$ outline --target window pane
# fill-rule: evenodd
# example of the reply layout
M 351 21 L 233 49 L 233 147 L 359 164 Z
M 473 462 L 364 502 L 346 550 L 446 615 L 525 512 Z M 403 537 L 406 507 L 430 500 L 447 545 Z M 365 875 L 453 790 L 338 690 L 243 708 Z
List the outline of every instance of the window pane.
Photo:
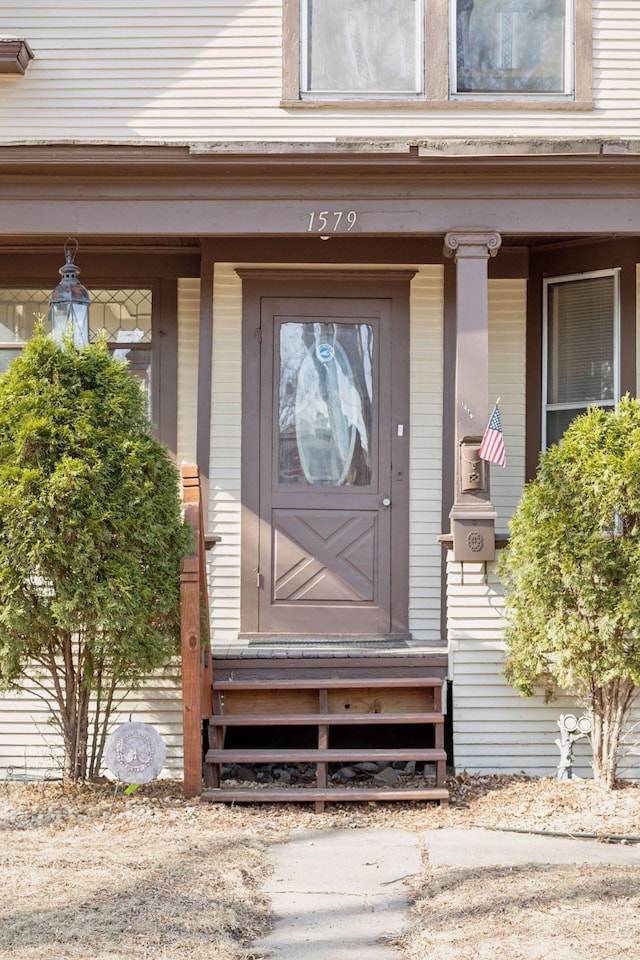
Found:
M 547 426 L 546 445 L 551 446 L 559 441 L 574 418 L 585 412 L 586 407 L 574 408 L 550 411 L 547 415 Z
M 115 357 L 128 363 L 131 375 L 139 377 L 150 399 L 151 380 L 152 290 L 147 288 L 90 289 L 90 341 L 95 341 L 100 333 L 105 332 L 111 351 Z M 0 374 L 5 372 L 10 362 L 20 352 L 9 345 L 22 345 L 33 335 L 36 322 L 42 320 L 44 333 L 51 332 L 48 318 L 50 290 L 36 289 L 0 289 Z
M 47 319 L 49 308 L 49 298 L 51 291 L 31 289 L 27 290 L 13 289 L 0 290 L 0 343 L 17 343 L 24 344 L 33 334 L 35 325 L 38 319 L 42 318 L 47 332 L 50 328 Z
M 306 67 L 303 71 L 302 86 L 304 91 L 327 94 L 360 94 L 415 95 L 422 92 L 422 4 L 422 0 L 303 0 L 303 20 L 306 24 Z
M 547 403 L 597 403 L 614 400 L 615 369 L 614 364 L 615 313 L 615 288 L 613 275 L 564 282 L 550 285 L 548 293 Z
M 335 486 L 350 485 L 363 486 L 371 483 L 371 450 L 373 383 L 373 328 L 367 324 L 300 322 L 285 322 L 280 327 L 279 447 L 279 482 Z
M 151 342 L 151 313 L 152 291 L 148 289 L 128 289 L 110 289 L 90 290 L 91 301 L 90 312 L 91 339 L 95 339 L 97 331 L 105 330 L 109 341 L 124 342 Z
M 457 0 L 456 13 L 456 30 L 457 92 L 510 92 L 565 93 L 565 40 L 567 0 Z
M 1 349 L 0 352 L 0 375 L 6 372 L 11 362 L 20 354 L 21 350 Z
M 118 342 L 151 342 L 151 313 L 152 293 L 151 289 L 90 289 L 90 339 L 94 342 L 101 331 L 106 331 L 108 340 Z M 0 343 L 18 342 L 23 343 L 33 335 L 36 320 L 42 319 L 45 332 L 50 330 L 48 319 L 50 290 L 34 289 L 6 289 L 0 289 Z

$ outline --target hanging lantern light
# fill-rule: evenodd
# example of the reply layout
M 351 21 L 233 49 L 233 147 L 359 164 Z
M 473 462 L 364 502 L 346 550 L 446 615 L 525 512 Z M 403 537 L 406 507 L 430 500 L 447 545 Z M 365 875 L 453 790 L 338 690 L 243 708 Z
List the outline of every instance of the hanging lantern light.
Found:
M 58 343 L 62 342 L 64 337 L 71 333 L 75 345 L 79 347 L 86 346 L 89 341 L 89 311 L 90 299 L 88 291 L 77 279 L 80 271 L 74 262 L 79 246 L 77 240 L 69 237 L 64 246 L 66 262 L 59 271 L 63 280 L 54 288 L 49 301 L 50 305 L 49 316 L 52 337 Z

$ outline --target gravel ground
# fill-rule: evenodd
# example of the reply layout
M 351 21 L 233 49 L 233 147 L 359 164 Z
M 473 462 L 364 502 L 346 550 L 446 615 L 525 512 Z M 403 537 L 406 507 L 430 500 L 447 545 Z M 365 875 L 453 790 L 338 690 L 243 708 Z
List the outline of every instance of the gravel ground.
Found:
M 477 826 L 640 837 L 640 786 L 628 786 L 604 795 L 589 780 L 566 783 L 522 777 L 461 777 L 451 779 L 452 805 L 360 803 L 333 805 L 320 815 L 305 805 L 212 806 L 181 800 L 179 784 L 161 781 L 127 796 L 107 784 L 63 788 L 61 784 L 0 784 L 0 867 L 5 880 L 0 886 L 0 960 L 76 960 L 120 960 L 128 956 L 152 960 L 252 960 L 251 943 L 270 926 L 270 907 L 260 889 L 267 874 L 266 845 L 284 841 L 293 828 L 397 826 L 406 829 Z M 412 881 L 415 903 L 412 931 L 398 946 L 406 960 L 467 960 L 471 956 L 496 960 L 557 960 L 580 956 L 581 960 L 604 960 L 615 953 L 625 960 L 640 960 L 640 879 L 633 870 L 541 869 L 522 871 L 444 871 L 425 864 L 424 874 Z

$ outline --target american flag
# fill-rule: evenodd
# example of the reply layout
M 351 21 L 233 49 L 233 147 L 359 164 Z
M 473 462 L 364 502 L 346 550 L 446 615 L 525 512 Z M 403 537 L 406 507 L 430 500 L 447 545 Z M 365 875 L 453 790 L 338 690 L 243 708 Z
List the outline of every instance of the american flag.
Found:
M 506 454 L 502 429 L 502 424 L 498 405 L 496 404 L 487 427 L 480 447 L 478 451 L 478 456 L 483 459 L 501 466 L 506 467 Z

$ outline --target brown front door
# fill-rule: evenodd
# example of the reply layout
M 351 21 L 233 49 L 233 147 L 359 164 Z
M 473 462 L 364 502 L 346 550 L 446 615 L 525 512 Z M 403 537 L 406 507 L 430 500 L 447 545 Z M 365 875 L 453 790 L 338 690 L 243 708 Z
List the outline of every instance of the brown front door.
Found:
M 394 409 L 394 336 L 402 337 L 402 330 L 393 330 L 393 298 L 332 296 L 268 296 L 260 298 L 259 423 L 259 456 L 255 462 L 258 501 L 257 558 L 252 588 L 257 596 L 257 632 L 261 634 L 351 635 L 376 636 L 406 632 L 406 601 L 393 610 L 393 579 L 406 569 L 405 558 L 391 559 L 395 520 L 404 525 L 408 484 L 402 468 L 396 468 L 400 481 L 393 483 L 392 449 L 394 441 L 404 449 L 408 443 L 407 410 Z

